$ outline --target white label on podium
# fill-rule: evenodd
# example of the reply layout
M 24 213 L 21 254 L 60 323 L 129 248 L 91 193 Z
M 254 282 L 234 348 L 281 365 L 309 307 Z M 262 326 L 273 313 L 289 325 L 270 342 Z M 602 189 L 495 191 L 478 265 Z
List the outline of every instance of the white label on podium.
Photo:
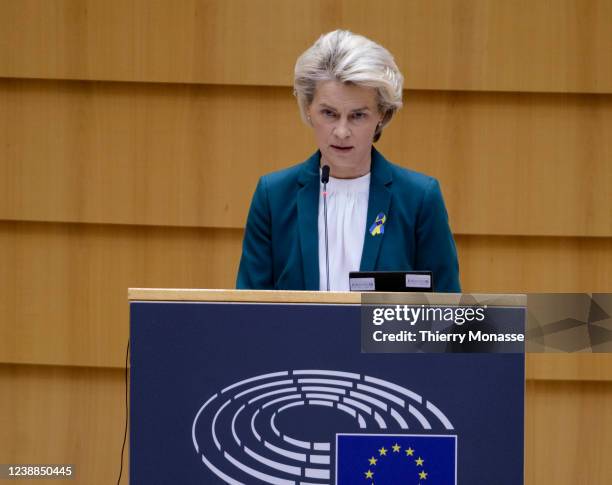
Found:
M 350 278 L 349 283 L 350 291 L 375 291 L 375 282 L 374 278 L 370 277 L 362 277 L 360 278 Z
M 406 288 L 431 288 L 431 275 L 424 275 L 406 274 Z

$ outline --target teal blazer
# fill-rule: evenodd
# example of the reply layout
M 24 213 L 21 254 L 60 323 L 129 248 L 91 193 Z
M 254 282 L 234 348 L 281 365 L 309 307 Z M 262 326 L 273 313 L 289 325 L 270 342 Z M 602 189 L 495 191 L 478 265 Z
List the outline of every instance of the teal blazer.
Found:
M 369 197 L 365 238 L 360 268 L 361 271 L 428 270 L 433 272 L 434 292 L 460 292 L 458 263 L 456 249 L 439 185 L 436 179 L 392 164 L 373 148 Z M 319 168 L 320 151 L 301 164 L 261 177 L 254 194 L 246 225 L 236 286 L 240 289 L 319 290 L 318 217 L 320 182 Z M 380 213 L 385 214 L 384 234 L 371 235 L 370 228 Z

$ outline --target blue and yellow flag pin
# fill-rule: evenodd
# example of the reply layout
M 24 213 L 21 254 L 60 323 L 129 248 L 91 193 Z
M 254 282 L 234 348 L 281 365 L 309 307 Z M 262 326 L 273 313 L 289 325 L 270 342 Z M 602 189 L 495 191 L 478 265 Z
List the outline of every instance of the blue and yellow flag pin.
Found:
M 384 225 L 386 221 L 386 217 L 384 213 L 379 213 L 377 216 L 375 221 L 369 230 L 369 231 L 373 237 L 379 234 L 384 234 Z

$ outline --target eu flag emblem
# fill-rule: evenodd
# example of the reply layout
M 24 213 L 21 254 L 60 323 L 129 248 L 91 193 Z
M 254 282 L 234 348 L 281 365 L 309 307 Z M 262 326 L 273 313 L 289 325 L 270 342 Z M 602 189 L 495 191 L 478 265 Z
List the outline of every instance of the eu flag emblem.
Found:
M 336 444 L 336 485 L 343 485 L 456 485 L 456 469 L 457 437 L 453 435 L 388 435 L 356 434 L 338 434 Z

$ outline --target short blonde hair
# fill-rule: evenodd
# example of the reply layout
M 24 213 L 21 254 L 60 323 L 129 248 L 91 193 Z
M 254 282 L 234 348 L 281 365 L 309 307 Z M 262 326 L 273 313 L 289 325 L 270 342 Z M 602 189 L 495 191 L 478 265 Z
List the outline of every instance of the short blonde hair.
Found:
M 380 45 L 365 37 L 345 30 L 336 30 L 323 35 L 299 57 L 295 65 L 294 82 L 294 94 L 297 99 L 302 119 L 307 123 L 307 109 L 313 102 L 318 82 L 333 80 L 376 89 L 378 100 L 378 109 L 383 115 L 382 123 L 377 127 L 374 137 L 374 142 L 380 138 L 384 126 L 389 123 L 394 114 L 402 105 L 403 77 L 389 51 Z

